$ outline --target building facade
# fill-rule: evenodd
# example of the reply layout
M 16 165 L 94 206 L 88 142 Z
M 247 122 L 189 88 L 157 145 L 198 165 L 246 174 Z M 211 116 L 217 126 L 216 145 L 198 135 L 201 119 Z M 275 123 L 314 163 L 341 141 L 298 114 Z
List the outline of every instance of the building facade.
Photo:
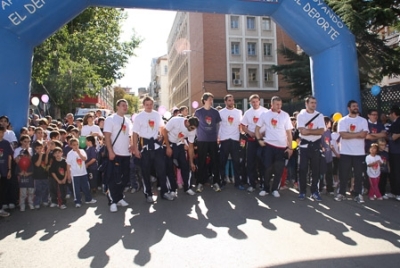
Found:
M 200 102 L 201 97 L 204 92 L 211 92 L 214 96 L 214 106 L 220 105 L 224 108 L 223 97 L 227 94 L 234 95 L 237 108 L 247 110 L 249 106 L 248 97 L 252 94 L 259 94 L 262 99 L 262 103 L 267 105 L 272 96 L 278 95 L 285 101 L 291 101 L 290 92 L 286 89 L 286 84 L 280 77 L 269 70 L 270 66 L 284 63 L 285 61 L 282 55 L 277 54 L 277 48 L 282 45 L 296 51 L 296 44 L 268 17 L 210 14 L 178 12 L 175 19 L 168 41 L 169 86 L 170 106 L 176 106 L 187 105 L 194 112 L 192 105 L 194 101 Z

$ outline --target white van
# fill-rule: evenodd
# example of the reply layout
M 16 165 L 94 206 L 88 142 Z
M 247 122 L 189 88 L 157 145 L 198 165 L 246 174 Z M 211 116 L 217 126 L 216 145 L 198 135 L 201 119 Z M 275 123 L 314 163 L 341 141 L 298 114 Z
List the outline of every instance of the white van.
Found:
M 112 113 L 112 111 L 108 109 L 104 109 L 90 108 L 78 108 L 77 107 L 76 112 L 74 116 L 74 119 L 81 118 L 83 118 L 86 114 L 90 112 L 94 113 L 98 110 L 100 110 L 102 112 L 102 116 L 105 118 Z

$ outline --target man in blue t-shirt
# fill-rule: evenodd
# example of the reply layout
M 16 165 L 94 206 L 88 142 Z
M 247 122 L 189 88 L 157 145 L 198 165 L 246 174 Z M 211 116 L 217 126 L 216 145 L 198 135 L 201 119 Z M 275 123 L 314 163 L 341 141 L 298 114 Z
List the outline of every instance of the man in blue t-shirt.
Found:
M 218 146 L 217 139 L 218 141 L 219 123 L 222 121 L 218 110 L 212 107 L 214 97 L 211 93 L 207 92 L 203 94 L 202 99 L 203 107 L 196 110 L 194 115 L 199 119 L 199 125 L 197 129 L 197 150 L 198 154 L 197 163 L 198 167 L 197 172 L 197 185 L 196 192 L 202 192 L 203 186 L 207 181 L 208 175 L 207 160 L 207 154 L 210 159 L 209 163 L 212 165 L 213 184 L 213 188 L 216 192 L 220 192 L 220 181 L 218 161 Z

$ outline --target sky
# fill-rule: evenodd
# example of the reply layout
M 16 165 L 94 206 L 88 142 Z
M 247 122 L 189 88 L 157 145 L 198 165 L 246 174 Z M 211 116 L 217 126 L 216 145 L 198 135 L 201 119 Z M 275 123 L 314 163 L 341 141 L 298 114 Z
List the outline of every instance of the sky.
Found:
M 139 48 L 134 51 L 136 55 L 130 58 L 129 62 L 123 71 L 125 77 L 119 80 L 115 84 L 124 87 L 131 87 L 133 92 L 137 93 L 137 89 L 141 87 L 146 87 L 150 84 L 151 64 L 152 58 L 156 58 L 166 54 L 167 52 L 167 39 L 171 29 L 176 13 L 171 11 L 160 11 L 141 9 L 124 9 L 128 13 L 128 17 L 122 27 L 123 33 L 121 37 L 121 41 L 127 41 L 132 35 L 132 29 L 134 28 L 137 36 L 140 36 L 143 40 Z

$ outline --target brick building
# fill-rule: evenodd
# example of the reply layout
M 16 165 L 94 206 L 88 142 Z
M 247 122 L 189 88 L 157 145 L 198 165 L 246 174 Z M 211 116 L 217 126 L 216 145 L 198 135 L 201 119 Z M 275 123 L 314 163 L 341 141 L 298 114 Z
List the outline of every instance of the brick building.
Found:
M 248 105 L 248 97 L 252 94 L 259 94 L 265 106 L 268 106 L 271 96 L 278 95 L 285 101 L 291 101 L 290 91 L 285 90 L 285 82 L 279 77 L 268 70 L 270 66 L 285 63 L 282 55 L 277 54 L 277 49 L 281 44 L 296 51 L 296 44 L 268 17 L 211 14 L 178 12 L 168 39 L 169 95 L 170 107 L 185 105 L 191 107 L 194 101 L 200 102 L 201 97 L 204 92 L 211 92 L 214 96 L 214 106 L 220 105 L 224 108 L 223 97 L 227 94 L 234 95 L 237 108 L 247 111 Z

